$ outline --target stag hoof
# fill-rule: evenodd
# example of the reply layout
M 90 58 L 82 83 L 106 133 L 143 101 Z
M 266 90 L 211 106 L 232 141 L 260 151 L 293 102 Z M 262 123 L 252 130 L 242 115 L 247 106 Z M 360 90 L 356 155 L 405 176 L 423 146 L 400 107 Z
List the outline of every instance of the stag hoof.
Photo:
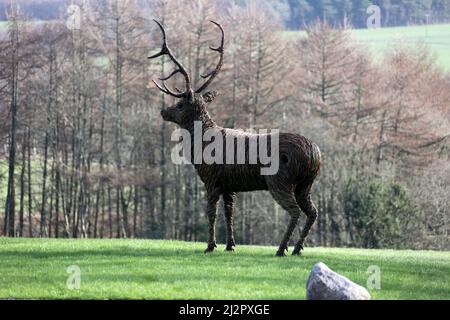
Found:
M 226 248 L 226 251 L 229 252 L 234 252 L 235 250 L 235 246 L 237 246 L 233 243 L 234 244 L 228 244 Z
M 278 251 L 276 255 L 278 257 L 286 257 L 287 255 L 285 251 Z
M 302 251 L 304 250 L 303 246 L 297 246 L 293 252 L 293 254 L 291 255 L 296 256 L 300 256 L 302 255 Z
M 218 246 L 214 243 L 210 244 L 209 244 L 207 248 L 204 253 L 205 253 L 205 254 L 214 252 L 217 247 Z
M 234 241 L 235 240 L 231 240 L 229 241 L 228 241 L 226 249 L 226 251 L 233 252 L 235 249 L 236 245 Z

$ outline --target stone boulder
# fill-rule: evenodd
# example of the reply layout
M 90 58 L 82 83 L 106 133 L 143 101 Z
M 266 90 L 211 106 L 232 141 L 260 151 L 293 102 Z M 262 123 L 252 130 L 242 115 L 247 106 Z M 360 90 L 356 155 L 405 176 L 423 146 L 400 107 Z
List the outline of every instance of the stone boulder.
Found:
M 353 282 L 347 278 L 336 273 L 323 263 L 321 262 L 316 264 L 313 268 L 307 283 L 307 300 L 370 300 L 371 297 L 368 291 L 363 287 Z

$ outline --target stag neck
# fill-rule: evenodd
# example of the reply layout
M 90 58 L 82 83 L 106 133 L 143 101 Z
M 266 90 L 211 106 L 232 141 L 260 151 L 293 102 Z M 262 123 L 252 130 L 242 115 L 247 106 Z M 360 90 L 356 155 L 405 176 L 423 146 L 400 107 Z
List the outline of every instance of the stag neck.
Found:
M 206 130 L 219 127 L 206 110 L 201 116 L 201 121 L 203 125 L 204 130 Z
M 182 127 L 184 129 L 189 131 L 192 136 L 194 136 L 195 130 L 195 123 L 197 122 L 201 122 L 202 124 L 202 131 L 203 135 L 207 130 L 215 128 L 220 128 L 212 118 L 207 111 L 205 111 L 200 114 L 199 118 Z

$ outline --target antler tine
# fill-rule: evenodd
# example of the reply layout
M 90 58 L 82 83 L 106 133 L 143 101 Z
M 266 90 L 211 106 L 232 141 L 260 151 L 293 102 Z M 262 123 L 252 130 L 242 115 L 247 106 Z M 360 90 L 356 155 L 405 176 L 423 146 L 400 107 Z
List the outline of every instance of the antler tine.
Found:
M 220 47 L 216 48 L 215 48 L 211 46 L 210 45 L 210 49 L 217 52 L 221 52 L 220 53 L 224 51 L 224 44 L 225 38 L 224 31 L 221 25 L 218 23 L 212 20 L 209 21 L 211 22 L 217 26 L 220 29 L 222 37 L 221 39 L 221 43 Z
M 163 87 L 160 85 L 154 80 L 151 81 L 156 85 L 156 86 L 159 90 L 166 94 L 170 95 L 177 98 L 181 98 L 185 97 L 186 93 L 182 92 L 177 87 L 176 89 L 179 93 L 180 94 L 175 93 L 169 89 L 165 83 L 163 83 Z
M 162 87 L 155 81 L 153 81 L 155 84 L 163 93 L 171 95 L 175 97 L 180 98 L 187 96 L 192 90 L 191 81 L 188 73 L 181 63 L 176 59 L 169 48 L 167 44 L 167 40 L 166 33 L 164 28 L 160 22 L 154 19 L 157 24 L 161 30 L 163 35 L 163 43 L 161 51 L 158 53 L 149 57 L 149 59 L 152 59 L 167 55 L 177 67 L 177 69 L 171 73 L 168 77 L 163 77 L 159 79 L 162 81 L 166 81 L 168 80 L 178 73 L 180 73 L 184 76 L 186 84 L 186 92 L 180 92 L 179 94 L 175 93 L 168 88 L 164 82 Z
M 218 48 L 210 47 L 211 50 L 220 53 L 220 59 L 218 64 L 216 68 L 212 71 L 206 75 L 202 75 L 202 78 L 207 79 L 208 79 L 197 91 L 196 89 L 196 93 L 200 93 L 206 89 L 211 83 L 218 74 L 220 71 L 223 65 L 224 59 L 224 48 L 225 36 L 223 28 L 220 24 L 214 21 L 210 20 L 213 24 L 214 24 L 220 29 L 222 37 L 221 40 L 221 44 Z
M 167 81 L 168 80 L 176 74 L 181 72 L 181 70 L 179 69 L 177 69 L 173 71 L 169 76 L 160 78 L 159 80 L 163 81 Z
M 149 57 L 148 58 L 148 59 L 152 59 L 157 58 L 161 56 L 166 55 L 168 54 L 168 50 L 166 34 L 165 30 L 161 24 L 156 20 L 154 18 L 154 20 L 157 24 L 161 30 L 163 35 L 163 43 L 161 51 L 158 53 Z

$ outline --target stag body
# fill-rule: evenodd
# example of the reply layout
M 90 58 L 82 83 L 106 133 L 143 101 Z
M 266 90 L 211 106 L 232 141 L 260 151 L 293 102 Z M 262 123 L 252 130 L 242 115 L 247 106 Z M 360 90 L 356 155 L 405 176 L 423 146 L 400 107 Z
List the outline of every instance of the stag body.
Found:
M 279 134 L 279 155 L 280 163 L 278 172 L 273 175 L 264 176 L 260 173 L 263 166 L 258 158 L 257 164 L 249 164 L 248 157 L 245 164 L 194 164 L 199 176 L 204 183 L 207 191 L 207 214 L 209 221 L 209 240 L 206 252 L 215 251 L 216 245 L 215 227 L 217 216 L 217 205 L 221 196 L 223 197 L 227 224 L 227 245 L 226 250 L 230 251 L 234 250 L 235 244 L 233 232 L 233 218 L 236 193 L 240 192 L 263 191 L 268 190 L 276 202 L 289 213 L 291 219 L 287 230 L 277 253 L 278 256 L 284 256 L 288 248 L 288 243 L 297 225 L 302 211 L 306 214 L 307 220 L 293 251 L 293 255 L 299 255 L 303 249 L 304 243 L 312 226 L 317 218 L 317 211 L 311 199 L 311 188 L 319 172 L 321 159 L 320 151 L 316 144 L 302 136 L 293 134 Z M 222 40 L 220 48 L 210 48 L 220 53 L 220 61 L 216 69 L 204 78 L 208 79 L 202 87 L 195 91 L 191 87 L 189 75 L 183 67 L 175 58 L 167 46 L 164 28 L 157 22 L 163 33 L 164 39 L 163 48 L 160 53 L 149 58 L 154 58 L 164 55 L 168 55 L 178 68 L 168 77 L 160 80 L 166 80 L 178 73 L 182 73 L 186 81 L 186 92 L 173 93 L 165 84 L 161 87 L 155 82 L 159 89 L 165 93 L 181 99 L 175 106 L 162 110 L 161 114 L 164 120 L 178 124 L 182 128 L 190 131 L 193 147 L 195 138 L 194 122 L 201 122 L 204 131 L 212 129 L 220 131 L 225 141 L 229 139 L 245 136 L 245 146 L 248 152 L 251 135 L 242 131 L 219 127 L 210 116 L 207 110 L 207 104 L 213 102 L 216 95 L 215 91 L 202 94 L 221 69 L 223 63 L 224 45 L 224 33 L 222 27 L 214 22 L 220 29 L 222 33 Z M 203 142 L 203 148 L 207 147 L 210 142 Z M 269 141 L 274 136 L 268 135 Z

